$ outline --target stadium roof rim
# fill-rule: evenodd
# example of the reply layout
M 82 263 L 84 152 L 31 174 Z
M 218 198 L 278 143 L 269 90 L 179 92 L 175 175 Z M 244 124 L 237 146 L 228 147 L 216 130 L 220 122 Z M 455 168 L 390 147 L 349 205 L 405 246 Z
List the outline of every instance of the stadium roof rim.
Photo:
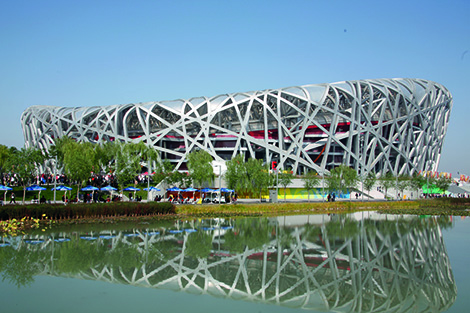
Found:
M 193 103 L 193 105 L 197 105 L 206 101 L 212 102 L 219 97 L 231 97 L 244 96 L 248 98 L 259 95 L 268 93 L 274 91 L 289 91 L 293 89 L 306 88 L 310 88 L 314 87 L 319 88 L 325 88 L 332 86 L 340 88 L 347 92 L 351 93 L 351 88 L 342 88 L 354 83 L 370 83 L 374 84 L 381 83 L 385 83 L 390 88 L 394 88 L 398 87 L 390 82 L 400 82 L 415 83 L 420 82 L 427 85 L 430 84 L 438 85 L 444 90 L 448 91 L 446 87 L 434 81 L 418 78 L 379 78 L 377 79 L 370 79 L 348 80 L 340 81 L 329 83 L 310 84 L 277 88 L 269 88 L 261 90 L 254 90 L 242 92 L 224 93 L 211 96 L 196 96 L 185 99 L 183 98 L 179 98 L 171 100 L 162 100 L 139 102 L 124 103 L 107 105 L 102 106 L 98 105 L 86 106 L 66 106 L 44 105 L 33 105 L 24 111 L 26 111 L 30 108 L 50 108 L 54 109 L 58 108 L 63 109 L 72 109 L 79 110 L 97 108 L 105 108 L 120 107 L 128 105 L 137 106 L 149 106 L 157 103 L 173 109 L 178 109 L 177 103 L 180 103 L 182 109 L 185 103 Z M 424 93 L 425 89 L 423 85 L 421 85 L 423 93 Z M 406 91 L 402 89 L 401 92 Z M 315 99 L 310 100 L 315 101 Z

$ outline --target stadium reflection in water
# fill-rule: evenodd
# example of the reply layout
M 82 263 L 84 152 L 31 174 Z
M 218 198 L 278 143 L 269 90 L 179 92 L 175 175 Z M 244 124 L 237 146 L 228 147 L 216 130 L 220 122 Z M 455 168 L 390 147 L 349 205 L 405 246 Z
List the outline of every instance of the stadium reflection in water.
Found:
M 43 275 L 77 278 L 144 287 L 173 290 L 233 299 L 260 302 L 310 310 L 353 312 L 438 312 L 447 310 L 455 302 L 457 291 L 441 231 L 442 227 L 452 226 L 448 218 L 393 217 L 364 212 L 353 215 L 318 215 L 271 218 L 191 220 L 162 225 L 147 225 L 145 229 L 112 230 L 89 232 L 59 232 L 42 235 L 3 238 L 0 250 L 0 266 L 3 278 L 23 287 L 34 281 L 34 276 Z

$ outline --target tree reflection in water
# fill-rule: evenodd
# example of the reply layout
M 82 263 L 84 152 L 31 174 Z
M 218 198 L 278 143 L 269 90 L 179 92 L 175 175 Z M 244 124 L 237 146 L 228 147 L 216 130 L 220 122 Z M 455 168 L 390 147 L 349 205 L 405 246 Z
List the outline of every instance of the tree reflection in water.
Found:
M 450 227 L 451 223 L 448 218 L 398 218 L 386 220 L 384 215 L 361 213 L 366 215 L 299 216 L 272 218 L 223 219 L 179 221 L 173 225 L 153 225 L 150 229 L 106 230 L 92 236 L 73 232 L 66 232 L 3 238 L 3 244 L 0 248 L 0 264 L 3 279 L 13 282 L 19 287 L 30 284 L 36 275 L 74 277 L 147 287 L 170 289 L 230 298 L 264 302 L 292 307 L 327 311 L 336 310 L 351 312 L 398 312 L 411 311 L 428 312 L 445 311 L 455 302 L 457 291 L 441 232 L 442 227 Z

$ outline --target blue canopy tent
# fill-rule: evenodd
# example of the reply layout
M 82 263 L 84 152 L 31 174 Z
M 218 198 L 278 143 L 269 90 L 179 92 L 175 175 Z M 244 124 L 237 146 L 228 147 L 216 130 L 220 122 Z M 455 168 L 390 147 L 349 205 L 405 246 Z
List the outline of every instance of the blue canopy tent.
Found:
M 0 191 L 5 191 L 4 196 L 4 201 L 3 199 L 2 204 L 3 206 L 6 200 L 6 195 L 8 190 L 12 190 L 12 188 L 2 185 L 0 185 Z
M 60 185 L 55 188 L 50 189 L 52 190 L 63 191 L 69 191 L 73 189 L 71 187 L 67 187 L 63 185 Z
M 191 187 L 190 187 L 188 188 L 187 188 L 181 191 L 188 192 L 195 192 L 199 190 Z
M 124 191 L 133 191 L 134 193 L 134 198 L 135 200 L 135 195 L 136 191 L 140 191 L 140 188 L 138 188 L 130 186 L 131 187 L 126 187 L 126 188 L 122 190 Z M 129 200 L 131 200 L 130 198 Z
M 109 191 L 112 195 L 112 191 L 116 191 L 118 189 L 109 185 L 108 185 L 104 187 L 101 187 L 100 190 L 103 191 Z M 106 202 L 110 202 L 111 201 L 111 197 L 109 196 L 108 195 Z
M 89 185 L 90 186 L 87 186 L 81 189 L 83 191 L 94 191 L 92 192 L 99 190 L 99 188 Z
M 167 192 L 178 192 L 178 195 L 179 197 L 179 193 L 184 190 L 177 187 L 173 187 L 171 188 L 166 189 Z
M 46 190 L 47 190 L 47 189 L 38 185 L 32 185 L 28 187 L 27 186 L 26 191 L 38 191 L 38 200 L 40 199 L 40 195 L 41 191 Z
M 203 188 L 205 189 L 201 189 L 201 193 L 202 191 L 204 194 L 208 193 L 212 193 L 211 194 L 216 191 L 216 190 L 208 188 Z M 210 202 L 212 202 L 212 198 L 211 196 Z M 204 196 L 205 199 L 205 195 Z
M 115 191 L 118 189 L 113 187 L 109 185 L 107 186 L 103 187 L 102 186 L 101 191 Z
M 190 187 L 185 189 L 184 188 L 183 192 L 192 192 L 193 194 L 193 200 L 195 196 L 195 192 L 199 191 L 200 190 Z
M 38 185 L 32 185 L 26 188 L 27 191 L 42 191 L 47 189 Z
M 209 192 L 213 192 L 216 190 L 208 188 L 203 188 L 205 189 L 201 189 L 201 192 L 205 192 L 203 193 Z
M 233 191 L 231 189 L 223 188 L 219 188 L 221 189 L 216 189 L 212 191 L 215 193 L 216 193 L 216 197 L 214 200 L 211 195 L 211 202 L 218 202 L 220 204 L 221 202 L 225 203 L 225 198 L 226 197 L 222 198 L 222 193 L 225 193 Z M 222 200 L 223 198 L 223 202 Z
M 67 187 L 63 185 L 60 185 L 55 188 L 50 189 L 53 191 L 55 190 L 56 191 L 65 191 L 64 194 L 64 203 L 68 202 L 65 200 L 67 199 L 66 197 L 67 191 L 73 190 L 72 189 L 71 187 Z M 55 200 L 55 193 L 54 195 L 54 202 Z
M 0 191 L 5 191 L 12 190 L 12 188 L 2 185 L 0 185 Z
M 151 187 L 149 188 L 144 188 L 145 192 L 146 191 L 148 190 L 149 191 L 161 191 L 161 189 L 155 187 Z
M 235 190 L 226 188 L 221 188 L 220 191 L 224 193 L 230 193 L 230 202 L 232 202 L 232 196 L 231 194 L 235 192 Z
M 234 190 L 232 189 L 224 188 L 219 189 L 223 192 L 230 193 L 234 192 Z
M 171 188 L 166 189 L 167 191 L 174 192 L 176 191 L 177 192 L 183 191 L 184 190 L 177 187 L 173 187 Z
M 126 187 L 126 188 L 122 190 L 124 191 L 140 191 L 140 188 L 132 187 Z
M 93 200 L 94 192 L 98 190 L 99 190 L 99 188 L 89 185 L 81 189 L 83 191 L 92 191 L 92 199 L 90 200 Z M 86 200 L 86 197 L 84 197 L 84 200 Z
M 150 192 L 155 191 L 161 191 L 161 189 L 151 186 L 147 188 L 142 189 L 146 191 L 147 191 L 147 200 L 148 202 L 151 198 L 150 197 Z

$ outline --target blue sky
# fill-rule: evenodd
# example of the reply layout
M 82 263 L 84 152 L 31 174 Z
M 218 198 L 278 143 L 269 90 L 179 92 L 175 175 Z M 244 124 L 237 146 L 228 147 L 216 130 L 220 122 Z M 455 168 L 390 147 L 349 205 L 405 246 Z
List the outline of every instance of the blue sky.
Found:
M 301 85 L 361 79 L 406 77 L 427 79 L 444 84 L 453 95 L 454 103 L 439 170 L 470 175 L 470 18 L 470 1 L 328 1 L 324 0 L 268 1 L 49 1 L 12 1 L 2 0 L 0 7 L 0 145 L 23 147 L 24 141 L 20 121 L 21 113 L 30 105 L 79 106 L 107 105 L 166 100 Z

